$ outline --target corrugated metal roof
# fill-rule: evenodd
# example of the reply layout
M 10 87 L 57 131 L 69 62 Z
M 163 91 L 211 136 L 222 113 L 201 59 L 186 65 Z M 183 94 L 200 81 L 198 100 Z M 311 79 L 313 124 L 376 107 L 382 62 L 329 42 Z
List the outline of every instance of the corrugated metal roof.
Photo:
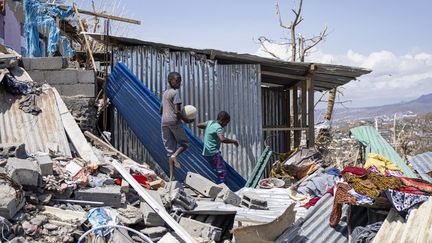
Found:
M 425 152 L 427 153 L 420 154 L 412 157 L 408 159 L 410 163 L 423 179 L 431 183 L 432 183 L 432 177 L 427 174 L 427 173 L 432 171 L 432 152 Z
M 268 210 L 258 210 L 238 207 L 221 202 L 207 201 L 197 201 L 198 206 L 193 211 L 221 210 L 228 211 L 235 211 L 237 212 L 235 220 L 244 222 L 267 223 L 275 219 L 283 213 L 291 204 L 296 203 L 294 210 L 296 213 L 296 219 L 304 217 L 307 212 L 306 208 L 302 207 L 289 197 L 287 189 L 281 188 L 266 189 L 246 188 L 241 188 L 236 194 L 240 196 L 245 194 L 250 195 L 254 198 L 267 201 Z
M 376 243 L 386 242 L 399 243 L 415 242 L 416 243 L 428 243 L 432 242 L 432 198 L 424 203 L 418 208 L 411 211 L 407 221 L 403 218 L 393 209 L 392 209 L 375 237 L 373 242 Z
M 25 98 L 7 93 L 3 88 L 0 88 L 0 143 L 25 143 L 27 152 L 49 152 L 47 146 L 48 143 L 53 143 L 58 145 L 61 153 L 67 156 L 71 156 L 71 153 L 66 135 L 62 123 L 54 94 L 51 88 L 47 90 L 47 93 L 36 97 L 36 102 L 43 112 L 36 116 L 26 113 L 19 109 L 19 102 Z
M 353 136 L 361 143 L 365 146 L 366 157 L 370 153 L 375 153 L 383 156 L 388 159 L 401 169 L 407 177 L 415 178 L 417 177 L 414 173 L 408 166 L 406 163 L 393 148 L 378 132 L 375 128 L 368 126 L 360 126 L 351 129 L 350 131 Z
M 338 243 L 347 242 L 348 229 L 346 219 L 346 217 L 348 206 L 344 204 L 342 217 L 339 225 L 334 228 L 330 227 L 329 221 L 334 199 L 331 195 L 327 193 L 318 201 L 316 205 L 310 208 L 304 218 L 299 220 L 291 227 L 286 230 L 275 242 L 288 242 L 292 243 L 299 242 L 327 242 Z
M 164 170 L 167 174 L 169 172 L 168 159 L 160 134 L 161 120 L 159 112 L 160 106 L 159 98 L 144 85 L 123 63 L 119 63 L 115 67 L 107 82 L 106 91 L 111 101 L 127 122 L 129 126 L 135 133 L 154 159 Z M 188 149 L 178 157 L 181 164 L 181 168 L 175 170 L 175 176 L 177 180 L 184 181 L 188 171 L 194 172 L 202 175 L 213 181 L 216 181 L 216 175 L 207 160 L 201 155 L 203 145 L 201 140 L 193 135 L 193 133 L 188 127 L 184 126 L 190 142 Z M 227 172 L 225 184 L 232 190 L 236 191 L 245 185 L 245 181 L 231 166 L 227 165 Z
M 152 47 L 142 46 L 134 46 L 113 52 L 115 63 L 122 62 L 154 93 L 160 98 L 167 87 L 167 77 L 170 71 L 180 72 L 182 79 L 182 85 L 180 89 L 180 95 L 184 104 L 198 106 L 197 122 L 205 121 L 211 119 L 216 119 L 218 112 L 224 110 L 231 114 L 231 122 L 226 128 L 226 136 L 239 140 L 240 146 L 222 145 L 221 149 L 224 159 L 230 163 L 236 171 L 246 178 L 250 174 L 256 163 L 256 159 L 262 152 L 261 86 L 259 65 L 221 65 L 200 55 L 196 55 L 185 52 L 164 52 Z M 133 133 L 127 126 L 125 121 L 118 113 L 114 112 L 113 127 L 113 145 L 136 161 L 152 162 L 152 159 Z M 196 127 L 195 123 L 187 126 L 199 137 L 203 138 L 203 130 Z
M 306 77 L 310 72 L 310 67 L 314 64 L 313 78 L 314 76 L 314 86 L 316 90 L 327 90 L 347 83 L 352 80 L 354 80 L 360 76 L 371 72 L 371 70 L 361 68 L 338 65 L 323 64 L 317 63 L 288 62 L 275 59 L 267 58 L 249 54 L 241 54 L 211 49 L 197 49 L 152 42 L 125 37 L 117 36 L 108 36 L 98 33 L 85 33 L 98 41 L 108 42 L 113 45 L 122 46 L 140 46 L 138 45 L 150 46 L 175 51 L 192 52 L 205 55 L 211 59 L 216 60 L 221 64 L 260 64 L 262 73 L 261 79 L 263 83 L 269 83 L 287 86 L 291 86 L 297 83 L 299 79 L 293 76 Z

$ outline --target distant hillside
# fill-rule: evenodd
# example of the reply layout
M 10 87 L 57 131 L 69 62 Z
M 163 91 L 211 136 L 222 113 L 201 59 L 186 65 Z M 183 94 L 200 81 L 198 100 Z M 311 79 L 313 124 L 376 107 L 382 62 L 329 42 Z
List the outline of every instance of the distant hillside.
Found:
M 404 102 L 400 103 L 381 106 L 372 107 L 354 108 L 345 108 L 335 109 L 333 117 L 334 121 L 345 120 L 356 120 L 372 118 L 377 117 L 388 117 L 392 116 L 396 113 L 399 115 L 406 115 L 421 114 L 429 112 L 432 112 L 432 93 L 430 94 L 424 95 L 414 100 L 408 102 Z

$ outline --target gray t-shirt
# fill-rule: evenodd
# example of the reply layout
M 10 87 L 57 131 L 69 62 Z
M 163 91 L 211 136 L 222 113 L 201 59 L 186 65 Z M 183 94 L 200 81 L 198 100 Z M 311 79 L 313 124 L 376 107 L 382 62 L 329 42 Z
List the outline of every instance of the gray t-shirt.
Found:
M 161 122 L 162 126 L 169 126 L 176 125 L 180 123 L 180 120 L 175 113 L 175 105 L 180 104 L 182 103 L 180 97 L 178 90 L 172 89 L 174 88 L 169 88 L 163 93 L 162 100 L 162 109 L 163 107 L 162 116 L 162 120 Z

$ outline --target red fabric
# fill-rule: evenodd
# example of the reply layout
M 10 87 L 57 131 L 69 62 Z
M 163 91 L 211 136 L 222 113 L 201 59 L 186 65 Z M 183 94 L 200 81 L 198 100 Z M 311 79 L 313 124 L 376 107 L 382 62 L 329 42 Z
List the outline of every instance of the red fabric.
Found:
M 343 174 L 346 173 L 350 173 L 361 177 L 366 175 L 367 174 L 367 170 L 361 167 L 348 166 L 346 167 L 345 167 L 341 173 Z
M 432 193 L 432 184 L 428 183 L 418 179 L 413 179 L 405 177 L 400 177 L 400 179 L 404 185 L 417 188 L 418 189 L 425 192 Z
M 152 188 L 151 187 L 147 181 L 147 177 L 140 175 L 133 175 L 132 177 L 141 185 L 148 189 Z M 122 181 L 122 178 L 118 178 L 115 180 L 115 184 L 120 185 L 121 185 Z
M 357 200 L 357 199 L 348 192 L 352 188 L 347 184 L 341 183 L 337 183 L 337 188 L 334 199 L 333 206 L 329 221 L 329 225 L 332 227 L 336 227 L 338 225 L 342 215 L 342 208 L 343 204 L 347 203 L 350 204 L 355 204 Z
M 417 189 L 417 188 L 410 186 L 406 186 L 408 187 L 405 187 L 401 189 L 397 190 L 398 191 L 406 193 L 421 195 L 425 195 L 426 193 L 422 191 Z
M 312 198 L 305 204 L 302 206 L 305 207 L 307 209 L 308 209 L 316 204 L 320 198 L 321 197 L 316 197 Z

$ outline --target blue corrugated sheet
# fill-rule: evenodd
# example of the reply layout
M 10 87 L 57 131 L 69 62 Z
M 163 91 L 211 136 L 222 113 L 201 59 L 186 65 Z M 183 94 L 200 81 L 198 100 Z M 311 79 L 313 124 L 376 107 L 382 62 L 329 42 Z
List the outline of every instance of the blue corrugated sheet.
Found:
M 114 68 L 108 80 L 106 87 L 106 91 L 111 101 L 121 114 L 140 141 L 146 148 L 154 159 L 162 168 L 168 174 L 169 168 L 167 155 L 161 139 L 161 118 L 159 113 L 160 105 L 159 98 L 153 93 L 122 63 L 118 63 Z M 192 133 L 190 129 L 183 125 L 187 133 L 190 142 L 188 150 L 180 155 L 179 160 L 181 164 L 181 168 L 175 170 L 175 176 L 177 180 L 184 181 L 187 171 L 194 172 L 204 176 L 212 181 L 216 181 L 216 176 L 211 166 L 201 154 L 203 145 L 202 141 Z M 245 180 L 232 167 L 227 164 L 227 172 L 225 184 L 232 190 L 236 191 L 245 185 Z
M 431 183 L 432 183 L 432 177 L 427 174 L 427 173 L 432 171 L 432 152 L 428 152 L 414 156 L 409 159 L 409 161 L 414 168 L 419 174 L 422 178 L 423 179 Z
M 417 177 L 415 174 L 408 166 L 405 162 L 387 141 L 379 134 L 377 130 L 372 127 L 368 126 L 361 126 L 350 129 L 351 134 L 361 143 L 365 146 L 366 157 L 370 153 L 375 153 L 383 156 L 388 159 L 401 169 L 405 175 L 405 176 L 413 178 Z

